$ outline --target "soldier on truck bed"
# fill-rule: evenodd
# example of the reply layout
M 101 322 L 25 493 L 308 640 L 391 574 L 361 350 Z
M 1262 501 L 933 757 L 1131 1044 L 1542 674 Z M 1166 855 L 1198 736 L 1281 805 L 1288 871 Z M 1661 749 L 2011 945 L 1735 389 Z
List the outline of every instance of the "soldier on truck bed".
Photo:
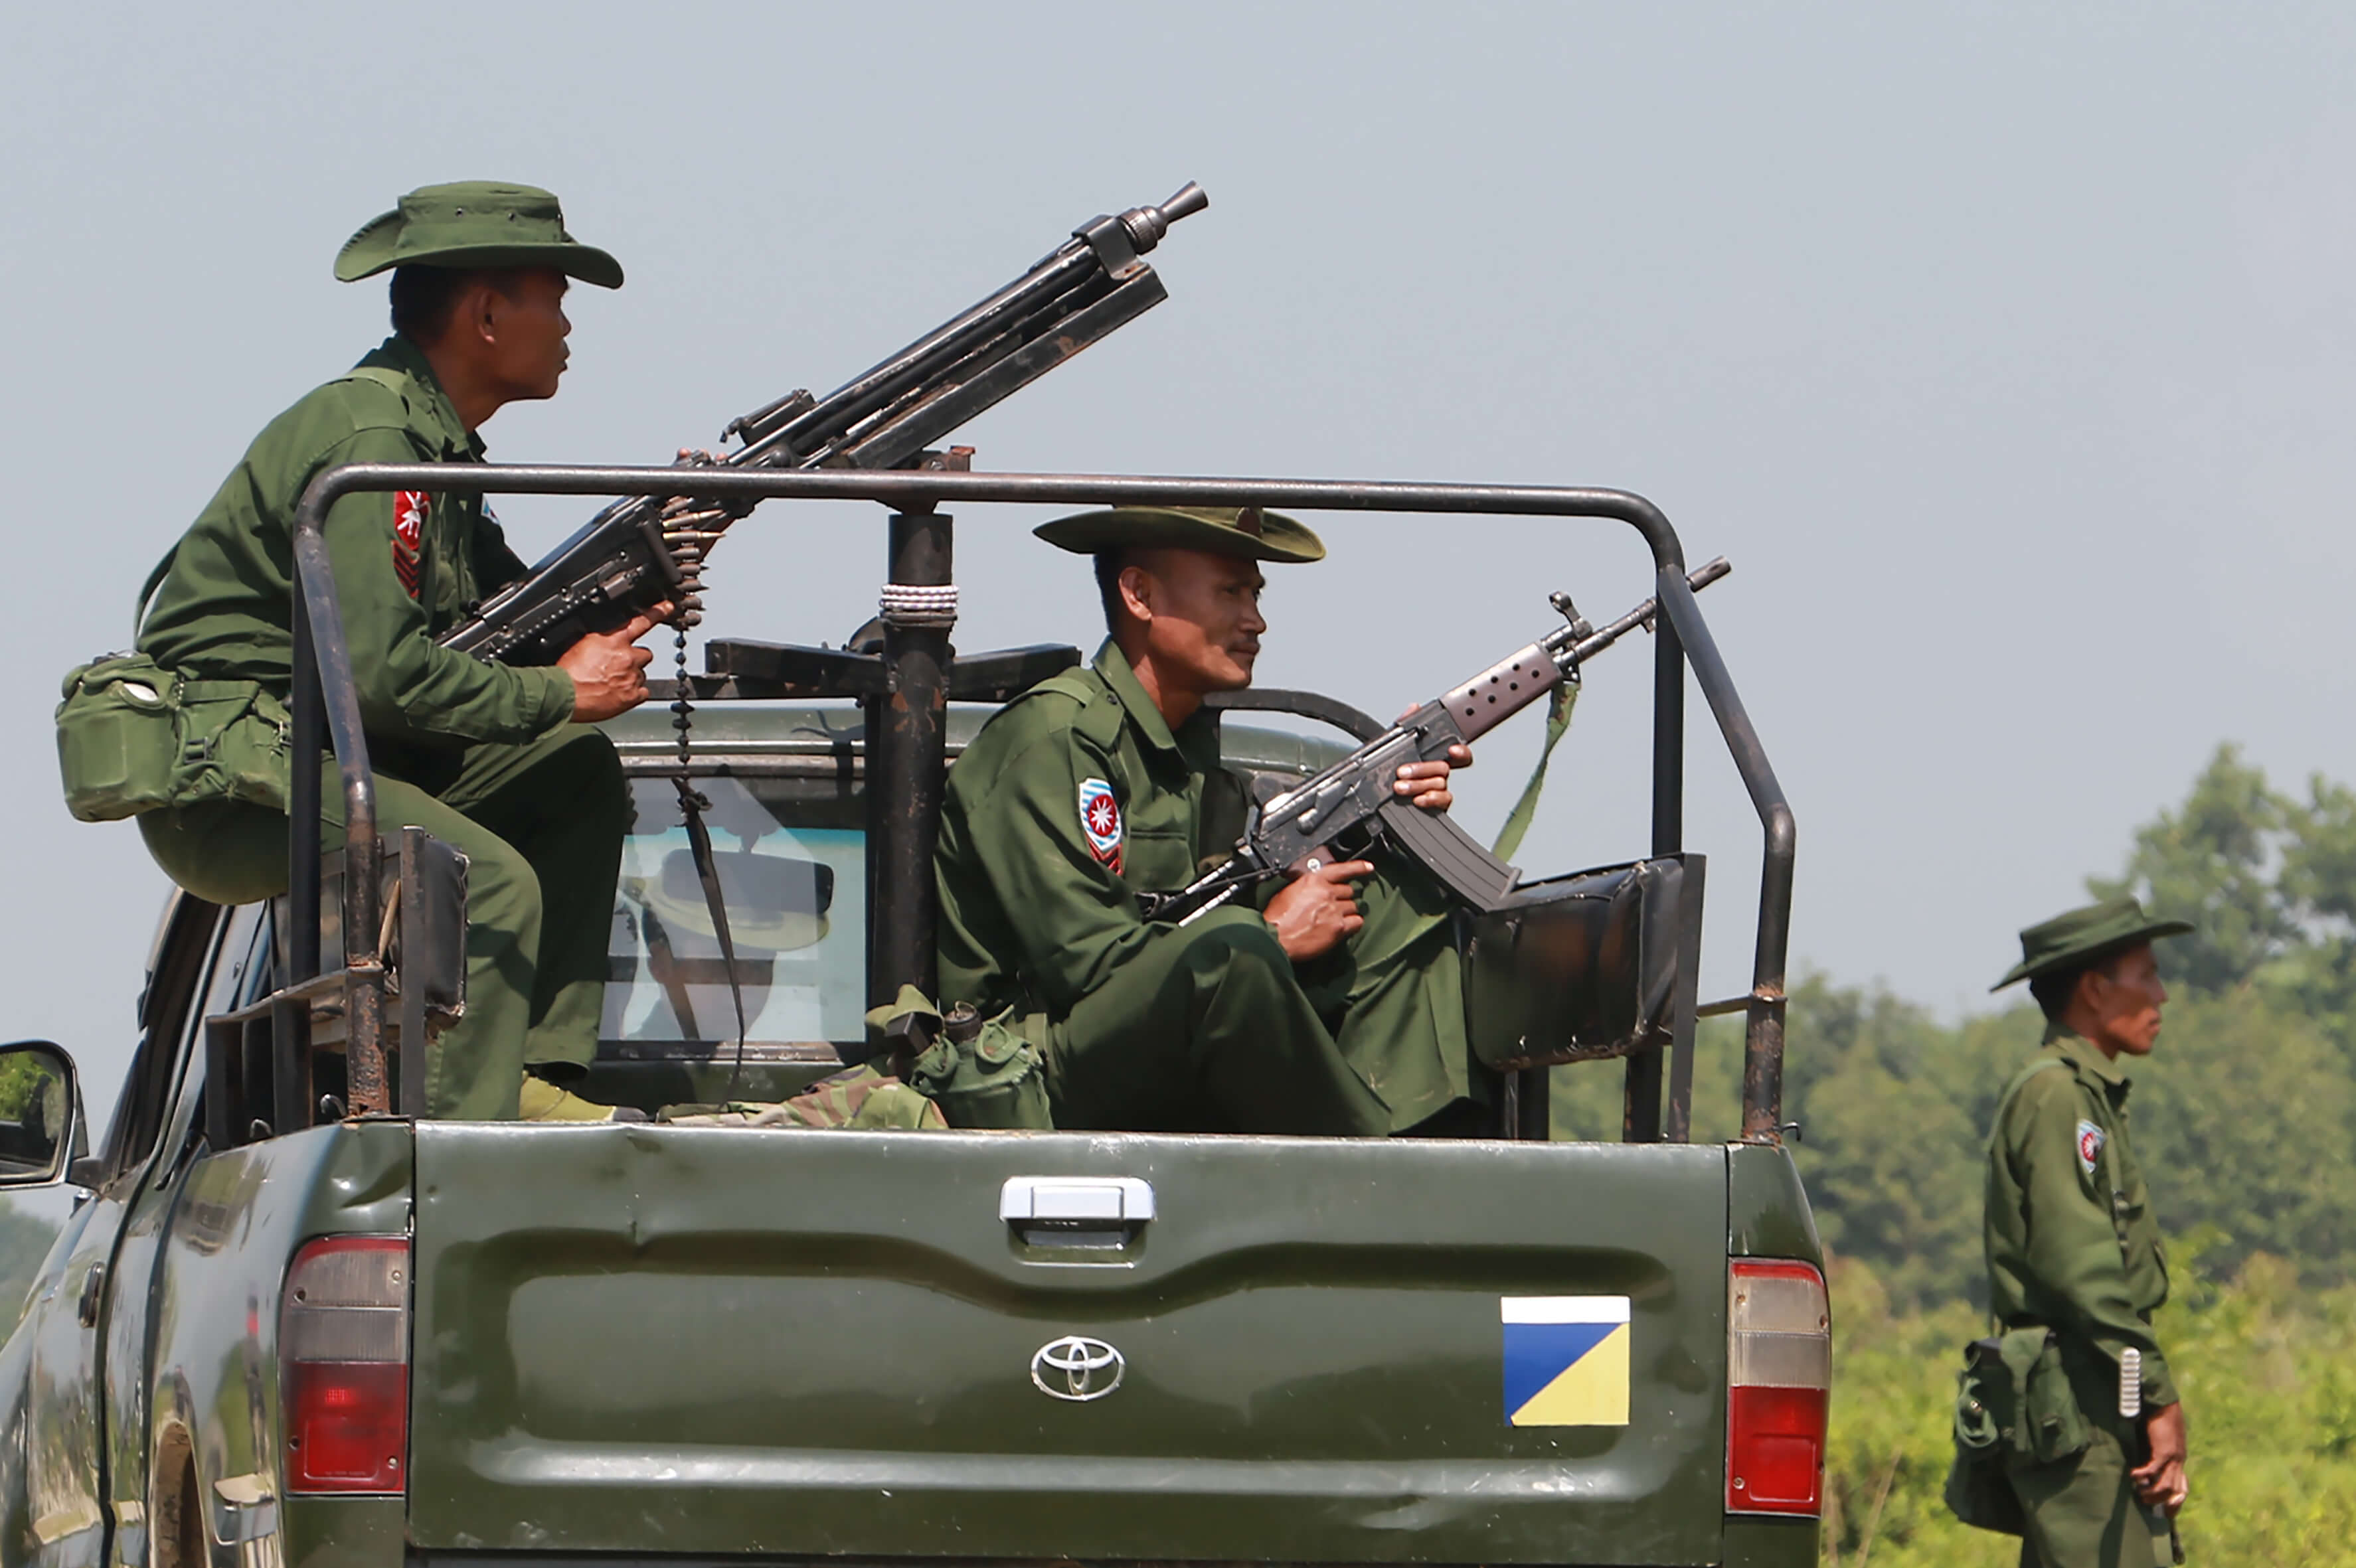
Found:
M 466 1014 L 430 1048 L 425 1115 L 466 1119 L 643 1120 L 567 1092 L 594 1056 L 628 795 L 613 745 L 593 726 L 645 700 L 648 618 L 582 639 L 549 668 L 496 665 L 435 645 L 467 605 L 525 573 L 479 496 L 377 492 L 345 496 L 325 520 L 385 833 L 415 824 L 471 858 Z M 472 182 L 420 188 L 356 233 L 337 258 L 336 277 L 349 283 L 391 271 L 392 336 L 348 373 L 305 395 L 265 429 L 150 581 L 138 650 L 216 698 L 228 726 L 256 710 L 282 714 L 291 683 L 292 517 L 307 484 L 342 463 L 480 462 L 479 427 L 507 402 L 552 398 L 567 363 L 566 280 L 618 288 L 624 273 L 613 256 L 572 239 L 553 195 L 527 186 Z M 200 776 L 182 796 L 138 817 L 154 859 L 182 887 L 212 901 L 241 904 L 284 891 L 289 873 L 284 789 L 229 788 Z M 343 834 L 343 796 L 329 758 L 323 792 L 328 845 Z
M 1181 888 L 1226 853 L 1245 826 L 1242 783 L 1221 767 L 1215 714 L 1203 707 L 1207 694 L 1248 687 L 1262 632 L 1260 562 L 1320 560 L 1323 545 L 1298 521 L 1262 510 L 1131 507 L 1061 518 L 1036 530 L 1050 544 L 1093 557 L 1109 635 L 1090 666 L 1044 680 L 992 718 L 949 773 L 937 854 L 940 994 L 990 1014 L 1012 1008 L 1014 1026 L 1042 1051 L 1054 1123 L 1058 1128 L 1366 1134 L 1473 1132 L 1480 1124 L 1479 1081 L 1471 1071 L 1459 968 L 1444 895 L 1412 865 L 1347 860 L 1305 869 L 1277 891 L 1178 925 L 1144 920 L 1136 894 Z M 1451 759 L 1403 765 L 1394 788 L 1423 807 L 1447 810 L 1449 769 L 1472 762 L 1462 746 Z

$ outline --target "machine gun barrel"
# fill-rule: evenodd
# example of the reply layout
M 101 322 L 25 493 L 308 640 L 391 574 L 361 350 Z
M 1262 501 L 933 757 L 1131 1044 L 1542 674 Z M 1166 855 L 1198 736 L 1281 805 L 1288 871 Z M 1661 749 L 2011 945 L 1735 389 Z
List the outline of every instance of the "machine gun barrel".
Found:
M 716 461 L 733 466 L 894 468 L 915 464 L 929 444 L 1168 297 L 1159 277 L 1141 258 L 1156 248 L 1174 222 L 1208 206 L 1201 187 L 1190 182 L 1162 203 L 1093 219 L 1022 276 L 819 400 L 798 389 L 731 421 L 723 436 L 743 443 Z M 497 663 L 550 664 L 584 633 L 623 624 L 632 613 L 695 592 L 705 553 L 739 513 L 701 513 L 692 524 L 666 528 L 662 498 L 633 497 L 611 503 L 517 582 L 505 587 L 442 638 L 443 645 Z

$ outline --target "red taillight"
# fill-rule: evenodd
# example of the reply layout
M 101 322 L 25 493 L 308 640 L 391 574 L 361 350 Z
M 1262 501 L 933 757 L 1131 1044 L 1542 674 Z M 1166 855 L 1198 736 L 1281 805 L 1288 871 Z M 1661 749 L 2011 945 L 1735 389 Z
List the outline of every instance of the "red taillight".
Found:
M 1734 1260 L 1729 1268 L 1729 1400 L 1726 1506 L 1729 1512 L 1815 1515 L 1820 1511 L 1830 1371 L 1830 1340 L 1827 1296 L 1822 1275 L 1812 1265 L 1796 1262 Z
M 299 1250 L 289 1270 L 279 1326 L 287 1488 L 290 1493 L 399 1493 L 404 1489 L 407 1434 L 410 1246 L 402 1237 L 332 1237 L 312 1242 Z

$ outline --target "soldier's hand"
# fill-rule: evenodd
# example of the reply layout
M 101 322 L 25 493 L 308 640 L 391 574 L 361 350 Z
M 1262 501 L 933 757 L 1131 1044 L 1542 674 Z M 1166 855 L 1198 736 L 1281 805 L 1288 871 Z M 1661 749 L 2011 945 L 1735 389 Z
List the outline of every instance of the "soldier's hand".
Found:
M 1410 797 L 1417 806 L 1445 813 L 1452 805 L 1454 799 L 1447 783 L 1452 769 L 1468 768 L 1472 764 L 1472 755 L 1468 746 L 1459 744 L 1451 746 L 1444 760 L 1419 761 L 1400 766 L 1394 785 L 1395 794 Z
M 2138 1497 L 2145 1505 L 2163 1508 L 2171 1519 L 2179 1512 L 2190 1491 L 2184 1467 L 2188 1455 L 2188 1436 L 2181 1402 L 2150 1412 L 2146 1420 L 2149 1461 L 2129 1472 Z
M 1362 860 L 1325 861 L 1313 869 L 1303 871 L 1272 899 L 1264 916 L 1288 957 L 1297 963 L 1322 955 L 1362 928 L 1364 921 L 1356 907 L 1355 881 L 1374 873 L 1373 864 Z
M 610 633 L 592 633 L 578 640 L 556 663 L 573 678 L 575 693 L 573 720 L 593 723 L 619 715 L 645 701 L 648 694 L 645 671 L 654 656 L 651 649 L 636 646 L 637 641 L 669 615 L 672 607 L 667 603 L 633 617 L 627 624 Z

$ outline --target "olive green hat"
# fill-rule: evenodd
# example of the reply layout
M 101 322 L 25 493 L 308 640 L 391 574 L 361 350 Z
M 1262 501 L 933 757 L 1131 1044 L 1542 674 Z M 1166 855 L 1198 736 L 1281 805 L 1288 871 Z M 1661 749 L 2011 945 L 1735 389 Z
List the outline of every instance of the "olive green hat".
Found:
M 1258 507 L 1131 507 L 1095 511 L 1057 519 L 1035 528 L 1036 537 L 1070 552 L 1093 555 L 1107 549 L 1137 547 L 1173 547 L 1283 562 L 1310 562 L 1324 559 L 1325 549 L 1314 532 L 1292 518 Z
M 2196 928 L 2182 920 L 2150 920 L 2136 899 L 2124 895 L 2066 912 L 2019 932 L 2024 957 L 1990 989 L 1998 990 L 2019 982 L 2057 971 L 2083 966 L 2116 951 L 2160 937 L 2189 933 Z
M 401 266 L 417 264 L 454 267 L 548 267 L 604 288 L 618 288 L 625 279 L 621 266 L 610 253 L 575 241 L 565 229 L 558 197 L 544 189 L 515 184 L 476 181 L 423 187 L 400 198 L 398 208 L 371 220 L 350 238 L 337 256 L 335 276 L 350 283 Z
M 822 862 L 752 851 L 721 851 L 712 857 L 728 911 L 733 943 L 740 949 L 773 955 L 809 947 L 824 940 L 830 931 L 830 912 L 834 891 L 834 871 Z M 668 923 L 712 939 L 717 934 L 692 852 L 681 848 L 665 854 L 657 877 L 623 879 L 623 896 L 652 911 Z

